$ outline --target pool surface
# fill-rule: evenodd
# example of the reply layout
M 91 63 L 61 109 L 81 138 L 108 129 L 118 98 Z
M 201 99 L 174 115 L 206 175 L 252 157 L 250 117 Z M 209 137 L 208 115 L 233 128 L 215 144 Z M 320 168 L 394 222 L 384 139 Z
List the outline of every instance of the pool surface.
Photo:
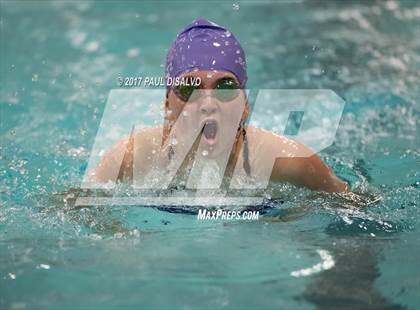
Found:
M 417 122 L 419 117 L 420 5 L 415 1 L 292 1 L 196 2 L 72 1 L 0 1 L 0 106 L 1 110 L 0 309 L 76 309 L 80 308 L 139 309 L 338 309 L 420 309 L 419 149 Z M 339 176 L 350 182 L 356 198 L 339 197 L 286 186 L 282 200 L 271 202 L 268 214 L 256 221 L 197 221 L 196 215 L 153 208 L 123 206 L 70 210 L 68 206 L 73 197 L 69 190 L 80 186 L 109 92 L 117 86 L 117 76 L 163 76 L 166 51 L 177 32 L 198 16 L 228 27 L 242 43 L 247 55 L 250 89 L 331 89 L 347 102 L 334 144 L 320 154 Z M 263 128 L 277 130 L 272 116 L 280 111 L 275 102 L 265 108 Z

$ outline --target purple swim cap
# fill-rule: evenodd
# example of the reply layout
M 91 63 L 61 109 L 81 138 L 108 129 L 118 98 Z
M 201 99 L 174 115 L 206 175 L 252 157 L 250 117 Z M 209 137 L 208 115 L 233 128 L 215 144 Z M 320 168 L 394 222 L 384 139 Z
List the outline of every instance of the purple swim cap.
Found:
M 168 52 L 166 62 L 166 77 L 175 78 L 187 72 L 195 70 L 214 70 L 227 71 L 233 73 L 239 81 L 241 87 L 244 88 L 246 84 L 247 78 L 245 54 L 240 44 L 234 36 L 225 28 L 205 19 L 196 19 L 177 35 Z

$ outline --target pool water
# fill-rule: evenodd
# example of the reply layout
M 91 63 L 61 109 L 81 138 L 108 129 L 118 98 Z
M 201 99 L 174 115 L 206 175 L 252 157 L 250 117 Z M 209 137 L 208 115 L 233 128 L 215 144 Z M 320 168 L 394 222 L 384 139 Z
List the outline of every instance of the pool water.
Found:
M 1 113 L 0 308 L 19 309 L 111 308 L 310 309 L 334 309 L 343 305 L 358 309 L 376 308 L 420 309 L 419 155 L 417 124 L 419 109 L 420 7 L 417 1 L 356 2 L 348 1 L 263 1 L 195 3 L 191 2 L 63 1 L 0 1 Z M 272 202 L 270 213 L 256 221 L 197 221 L 194 215 L 152 208 L 118 206 L 69 211 L 63 199 L 71 199 L 70 189 L 80 187 L 109 91 L 117 86 L 117 76 L 162 76 L 166 51 L 178 31 L 197 17 L 205 17 L 229 28 L 242 43 L 247 54 L 250 89 L 332 89 L 347 102 L 334 144 L 320 154 L 340 177 L 349 181 L 360 200 L 311 192 L 286 186 L 283 201 Z M 274 101 L 268 108 L 263 128 L 274 130 L 276 125 L 271 119 L 280 109 Z

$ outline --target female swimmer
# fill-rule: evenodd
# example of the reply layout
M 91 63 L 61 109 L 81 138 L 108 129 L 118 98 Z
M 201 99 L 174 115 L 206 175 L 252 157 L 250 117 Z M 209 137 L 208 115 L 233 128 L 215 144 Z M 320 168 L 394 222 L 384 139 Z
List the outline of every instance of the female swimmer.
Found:
M 172 162 L 182 162 L 184 157 L 188 158 L 195 136 L 200 133 L 200 146 L 194 149 L 195 160 L 204 158 L 226 176 L 226 170 L 232 172 L 236 166 L 238 173 L 246 179 L 257 180 L 266 178 L 269 170 L 269 184 L 281 182 L 286 182 L 318 191 L 335 192 L 347 191 L 348 185 L 335 176 L 332 170 L 314 153 L 308 148 L 289 139 L 255 127 L 245 126 L 250 111 L 245 92 L 247 78 L 245 54 L 240 44 L 230 31 L 212 22 L 202 19 L 198 19 L 189 24 L 176 38 L 168 52 L 166 63 L 166 78 L 201 78 L 200 86 L 195 86 L 190 83 L 186 85 L 168 86 L 164 105 L 165 121 L 162 126 L 146 128 L 119 141 L 102 157 L 98 165 L 90 173 L 90 180 L 95 182 L 124 181 L 135 179 L 140 183 L 150 179 L 151 170 L 165 171 L 160 175 L 161 181 L 166 180 Z M 232 136 L 227 133 L 233 125 L 235 132 Z M 286 154 L 279 157 L 273 162 L 273 154 Z M 181 172 L 191 171 L 181 164 Z M 122 160 L 117 160 L 122 152 L 126 153 Z M 154 174 L 154 180 L 160 183 L 158 174 Z

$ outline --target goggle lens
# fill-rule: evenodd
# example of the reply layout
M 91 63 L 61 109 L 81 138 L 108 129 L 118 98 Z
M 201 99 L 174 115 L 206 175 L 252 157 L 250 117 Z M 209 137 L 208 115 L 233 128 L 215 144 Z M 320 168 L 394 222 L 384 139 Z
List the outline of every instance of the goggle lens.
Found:
M 223 78 L 218 80 L 212 93 L 213 96 L 222 102 L 228 102 L 234 100 L 238 96 L 239 92 L 239 85 L 234 78 Z M 192 102 L 199 98 L 202 92 L 198 86 L 188 85 L 181 85 L 174 88 L 174 92 L 178 98 L 185 102 Z

